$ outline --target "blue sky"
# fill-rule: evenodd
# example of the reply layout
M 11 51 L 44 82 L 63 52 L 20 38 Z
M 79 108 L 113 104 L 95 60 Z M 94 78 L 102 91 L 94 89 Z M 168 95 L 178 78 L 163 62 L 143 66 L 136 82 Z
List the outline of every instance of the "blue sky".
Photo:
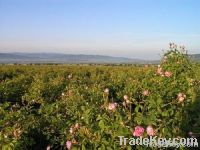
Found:
M 162 54 L 162 50 L 168 48 L 168 42 L 174 42 L 180 45 L 185 45 L 190 53 L 200 53 L 200 0 L 0 0 L 0 52 L 52 52 L 82 54 L 97 54 L 138 58 L 152 59 L 159 58 L 159 55 Z

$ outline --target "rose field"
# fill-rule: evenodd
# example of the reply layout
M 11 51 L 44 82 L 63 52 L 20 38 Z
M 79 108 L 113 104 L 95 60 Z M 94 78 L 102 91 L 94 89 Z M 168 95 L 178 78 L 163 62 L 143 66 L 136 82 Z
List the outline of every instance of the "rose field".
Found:
M 154 136 L 166 138 L 196 137 L 199 142 L 200 132 L 200 63 L 192 62 L 188 57 L 186 51 L 171 46 L 170 49 L 163 54 L 160 64 L 130 65 L 132 64 L 110 65 L 103 64 L 101 65 L 90 64 L 74 65 L 32 65 L 0 65 L 0 149 L 5 150 L 15 149 L 18 150 L 46 150 L 56 149 L 60 150 L 65 149 L 96 150 L 141 149 L 158 149 L 160 148 L 141 146 L 120 145 L 119 140 L 119 136 L 123 136 L 128 138 L 137 137 L 147 137 Z M 179 149 L 187 149 L 185 146 Z

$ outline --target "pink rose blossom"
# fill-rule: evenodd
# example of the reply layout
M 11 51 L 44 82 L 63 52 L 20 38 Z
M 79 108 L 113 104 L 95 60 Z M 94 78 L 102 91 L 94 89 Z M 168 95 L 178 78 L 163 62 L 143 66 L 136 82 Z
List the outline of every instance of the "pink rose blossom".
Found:
M 130 100 L 126 100 L 126 103 L 129 104 L 131 103 Z
M 180 102 L 183 102 L 185 98 L 183 97 L 182 97 L 178 98 L 179 103 Z
M 136 137 L 142 136 L 142 135 L 144 132 L 144 128 L 140 126 L 136 126 L 134 132 L 133 131 L 133 136 L 138 136 Z
M 180 97 L 184 97 L 185 99 L 186 95 L 182 93 L 178 93 L 178 99 Z
M 193 132 L 189 131 L 191 132 L 188 132 L 188 135 L 191 135 L 189 136 L 193 135 Z
M 77 129 L 81 128 L 80 127 L 80 126 L 77 122 L 75 125 L 76 130 Z
M 186 95 L 182 93 L 178 93 L 177 98 L 178 96 L 178 101 L 181 102 L 183 102 L 186 97 Z
M 68 79 L 71 79 L 72 78 L 72 74 L 69 74 L 68 77 Z
M 72 144 L 72 142 L 68 140 L 66 143 L 67 149 L 70 150 L 71 150 Z
M 183 94 L 182 93 L 178 93 L 177 97 L 178 95 L 178 97 L 182 97 Z
M 122 105 L 126 107 L 126 102 L 121 103 L 124 104 Z
M 123 100 L 128 100 L 130 98 L 126 95 L 125 94 L 123 98 L 125 99 Z
M 166 77 L 171 77 L 172 75 L 172 73 L 168 71 L 167 71 L 164 73 Z
M 166 55 L 163 59 L 163 62 L 166 63 L 167 61 L 167 57 Z
M 147 134 L 150 136 L 154 136 L 155 134 L 153 127 L 149 125 L 146 130 L 147 130 Z
M 51 146 L 49 144 L 46 149 L 46 150 L 50 150 L 51 148 Z
M 149 94 L 149 92 L 150 91 L 147 90 L 143 91 L 143 95 L 146 96 L 150 95 Z
M 72 135 L 74 132 L 74 128 L 72 126 L 69 131 Z
M 188 135 L 193 138 L 197 137 L 194 135 L 196 134 L 190 131 L 189 133 L 188 131 Z
M 192 138 L 196 138 L 196 137 L 195 133 L 194 133 L 190 131 L 189 133 L 188 131 L 188 135 Z
M 163 73 L 162 72 L 162 68 L 158 67 L 157 70 L 157 74 L 162 75 Z
M 123 97 L 125 101 L 125 103 L 129 104 L 130 103 L 131 103 L 128 96 L 127 95 L 123 95 L 125 96 Z
M 109 103 L 108 108 L 110 110 L 115 110 L 117 105 L 117 103 Z
M 109 93 L 109 89 L 107 87 L 104 91 L 104 93 L 108 93 L 107 94 Z
M 167 56 L 165 56 L 164 58 L 163 56 L 163 61 L 166 62 L 167 60 Z

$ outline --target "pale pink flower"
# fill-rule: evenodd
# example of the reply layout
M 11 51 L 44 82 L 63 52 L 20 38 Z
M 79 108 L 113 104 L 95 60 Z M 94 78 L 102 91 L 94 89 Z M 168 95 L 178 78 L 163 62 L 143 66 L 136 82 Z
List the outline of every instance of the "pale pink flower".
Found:
M 164 56 L 162 61 L 164 62 L 162 63 L 166 63 L 167 61 L 167 56 Z
M 182 93 L 178 93 L 178 97 L 182 97 L 186 98 L 186 95 Z
M 125 99 L 123 100 L 128 100 L 130 98 L 126 95 L 125 94 L 123 98 Z
M 130 100 L 126 100 L 126 103 L 129 104 L 131 103 Z
M 130 103 L 131 103 L 128 96 L 127 95 L 123 95 L 125 96 L 123 97 L 125 101 L 125 103 L 129 104 Z
M 183 102 L 185 98 L 183 97 L 179 97 L 178 100 L 179 102 Z
M 134 132 L 133 131 L 133 136 L 138 136 L 136 137 L 142 136 L 144 132 L 144 128 L 140 126 L 136 126 Z
M 163 73 L 162 72 L 162 68 L 158 67 L 157 70 L 157 74 L 162 75 Z
M 68 77 L 68 79 L 71 79 L 72 78 L 72 74 L 69 74 Z
M 178 95 L 178 98 L 183 96 L 183 93 L 178 93 L 177 97 Z
M 166 77 L 171 77 L 172 75 L 172 73 L 168 71 L 167 71 L 164 73 Z
M 194 135 L 196 134 L 190 131 L 189 133 L 188 131 L 188 135 L 193 138 L 197 137 Z
M 49 144 L 46 149 L 46 150 L 50 150 L 51 148 L 51 146 Z
M 191 138 L 196 138 L 196 137 L 195 133 L 194 133 L 190 131 L 188 134 Z
M 108 108 L 110 110 L 115 110 L 117 106 L 117 103 L 109 103 Z
M 148 90 L 144 90 L 143 93 L 144 96 L 148 96 L 149 95 L 149 91 Z
M 67 149 L 70 150 L 71 150 L 72 144 L 72 142 L 68 140 L 66 143 Z
M 104 91 L 104 93 L 110 94 L 109 93 L 109 89 L 107 87 Z
M 178 93 L 177 98 L 178 96 L 178 101 L 181 102 L 183 102 L 186 97 L 186 95 L 182 93 Z
M 194 133 L 190 131 L 189 133 L 188 131 L 188 135 L 192 136 L 193 134 Z
M 155 135 L 154 128 L 153 127 L 149 125 L 146 130 L 147 130 L 147 134 L 150 136 L 154 136 Z
M 77 129 L 81 128 L 80 127 L 80 126 L 77 122 L 75 125 L 76 130 Z
M 74 132 L 74 128 L 72 126 L 69 131 L 72 135 Z
M 122 105 L 126 107 L 126 102 L 121 103 L 124 104 Z

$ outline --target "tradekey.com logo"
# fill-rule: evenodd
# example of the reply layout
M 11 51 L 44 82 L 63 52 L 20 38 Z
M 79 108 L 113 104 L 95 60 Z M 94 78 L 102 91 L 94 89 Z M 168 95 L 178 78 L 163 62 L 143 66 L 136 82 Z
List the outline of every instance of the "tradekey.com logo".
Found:
M 143 145 L 149 147 L 177 147 L 175 148 L 184 147 L 198 147 L 198 142 L 196 138 L 167 138 L 169 139 L 163 138 L 157 138 L 157 136 L 153 137 L 151 136 L 148 138 L 141 138 L 143 137 L 137 138 L 126 138 L 123 136 L 118 136 L 120 141 L 120 145 L 128 145 L 128 144 L 132 146 L 133 145 Z

